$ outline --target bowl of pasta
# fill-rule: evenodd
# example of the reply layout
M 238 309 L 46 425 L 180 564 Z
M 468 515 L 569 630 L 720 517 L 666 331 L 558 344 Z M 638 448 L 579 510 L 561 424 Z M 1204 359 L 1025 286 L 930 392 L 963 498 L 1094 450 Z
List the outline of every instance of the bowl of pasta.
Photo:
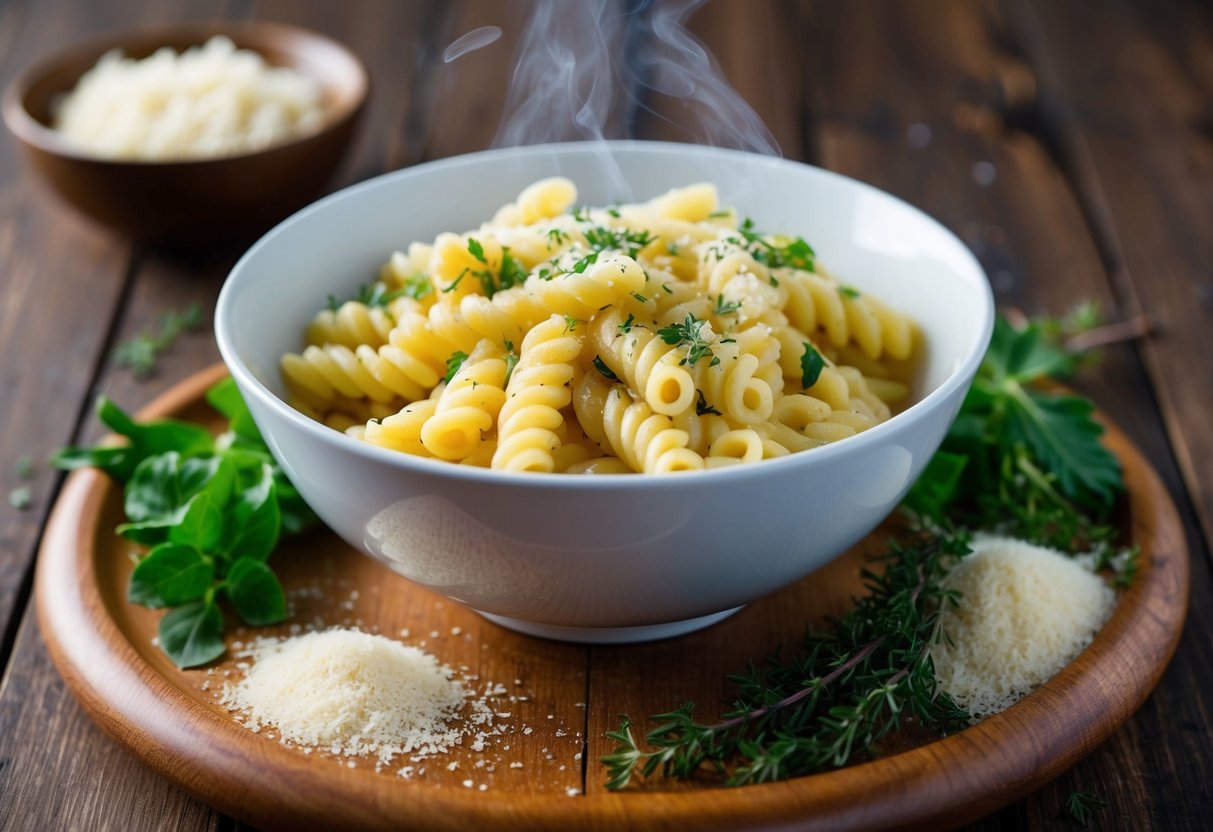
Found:
M 392 173 L 330 196 L 285 221 L 255 244 L 234 268 L 221 293 L 214 320 L 220 350 L 275 455 L 309 504 L 345 540 L 399 573 L 516 630 L 548 638 L 609 643 L 673 636 L 709 625 L 748 603 L 810 574 L 855 544 L 895 508 L 941 442 L 982 359 L 992 331 L 993 297 L 980 265 L 955 236 L 914 207 L 860 182 L 794 162 L 730 150 L 666 143 L 618 142 L 509 148 L 448 159 Z

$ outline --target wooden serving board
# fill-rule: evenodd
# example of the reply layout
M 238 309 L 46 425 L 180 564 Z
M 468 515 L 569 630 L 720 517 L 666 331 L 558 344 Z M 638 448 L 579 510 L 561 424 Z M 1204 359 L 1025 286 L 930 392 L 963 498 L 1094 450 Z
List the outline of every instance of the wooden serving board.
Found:
M 153 642 L 160 614 L 125 602 L 125 588 L 133 564 L 129 544 L 112 533 L 121 516 L 121 491 L 95 470 L 78 471 L 69 478 L 47 529 L 38 564 L 36 595 L 40 625 L 52 657 L 74 694 L 95 720 L 154 771 L 227 814 L 265 830 L 322 826 L 343 829 L 561 829 L 786 827 L 838 830 L 960 825 L 1011 802 L 1056 776 L 1107 738 L 1140 706 L 1159 679 L 1178 642 L 1188 600 L 1188 554 L 1176 510 L 1154 471 L 1120 432 L 1111 426 L 1106 439 L 1123 464 L 1129 493 L 1123 513 L 1125 533 L 1141 547 L 1143 569 L 1089 649 L 1050 682 L 1006 712 L 948 738 L 904 748 L 844 769 L 773 784 L 732 789 L 702 784 L 649 783 L 622 793 L 608 793 L 600 757 L 612 748 L 605 735 L 625 712 L 639 720 L 693 698 L 701 719 L 712 719 L 732 696 L 724 677 L 781 645 L 795 649 L 807 625 L 844 612 L 861 589 L 858 572 L 865 553 L 881 549 L 889 531 L 879 528 L 861 546 L 794 586 L 754 603 L 727 621 L 687 637 L 641 645 L 616 647 L 570 645 L 519 636 L 395 575 L 324 531 L 285 543 L 272 560 L 294 602 L 294 624 L 353 625 L 399 638 L 433 653 L 480 691 L 492 682 L 504 732 L 479 753 L 466 747 L 416 763 L 408 779 L 396 773 L 407 761 L 377 771 L 374 763 L 283 747 L 271 733 L 251 733 L 217 703 L 217 690 L 242 672 L 236 650 L 207 670 L 178 671 Z M 189 379 L 153 403 L 140 416 L 217 421 L 202 395 L 225 371 L 220 365 Z M 229 646 L 251 635 L 229 631 Z M 287 625 L 256 634 L 286 634 Z

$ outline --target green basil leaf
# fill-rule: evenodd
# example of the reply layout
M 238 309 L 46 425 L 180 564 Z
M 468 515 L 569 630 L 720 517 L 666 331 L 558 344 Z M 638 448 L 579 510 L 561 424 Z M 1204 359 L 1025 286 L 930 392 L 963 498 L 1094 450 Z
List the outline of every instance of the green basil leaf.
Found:
M 229 377 L 211 387 L 206 394 L 207 401 L 220 413 L 228 419 L 230 429 L 237 437 L 262 444 L 263 439 L 234 380 Z
M 148 546 L 153 546 L 167 541 L 169 537 L 169 532 L 176 523 L 175 517 L 170 516 L 134 523 L 128 523 L 120 524 L 116 529 L 117 534 L 129 540 Z
M 67 446 L 57 451 L 50 460 L 51 465 L 63 470 L 72 470 L 84 467 L 96 467 L 115 479 L 121 481 L 128 479 L 137 462 L 135 455 L 129 446 L 110 447 L 106 446 L 89 447 Z
M 191 546 L 166 543 L 155 547 L 136 567 L 131 576 L 127 597 L 131 602 L 154 608 L 179 605 L 199 600 L 203 598 L 214 579 L 214 570 L 212 562 Z
M 179 521 L 168 529 L 168 538 L 171 543 L 192 546 L 203 552 L 211 551 L 216 547 L 222 534 L 224 525 L 222 515 L 207 492 L 203 491 L 190 499 Z
M 809 341 L 803 342 L 804 350 L 800 361 L 802 376 L 802 389 L 807 389 L 816 384 L 825 365 L 824 357 Z
M 262 626 L 279 622 L 285 619 L 287 614 L 285 594 L 278 580 L 271 569 L 262 562 L 248 557 L 241 557 L 234 562 L 227 576 L 226 591 L 234 609 L 243 621 L 252 626 Z
M 257 480 L 238 494 L 227 525 L 227 538 L 220 551 L 237 558 L 249 558 L 262 561 L 266 559 L 276 546 L 281 530 L 281 515 L 275 494 L 274 473 L 270 465 L 262 464 Z
M 177 475 L 180 465 L 180 455 L 176 452 L 167 452 L 144 459 L 135 470 L 125 489 L 124 508 L 128 518 L 133 524 L 149 520 L 161 520 L 172 516 L 184 503 L 178 487 Z
M 181 669 L 203 665 L 221 656 L 225 651 L 222 616 L 216 604 L 210 600 L 195 602 L 172 610 L 161 619 L 159 630 L 160 645 L 173 662 Z

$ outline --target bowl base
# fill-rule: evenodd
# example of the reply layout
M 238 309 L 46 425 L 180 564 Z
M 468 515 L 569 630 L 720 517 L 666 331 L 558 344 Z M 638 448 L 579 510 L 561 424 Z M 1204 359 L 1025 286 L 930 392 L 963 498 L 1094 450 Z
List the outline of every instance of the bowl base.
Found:
M 527 635 L 561 641 L 588 644 L 621 644 L 645 642 L 684 635 L 710 626 L 727 618 L 742 609 L 743 605 L 728 610 L 699 617 L 653 625 L 621 627 L 583 627 L 546 624 L 492 614 L 476 610 L 482 616 L 490 621 L 508 629 Z

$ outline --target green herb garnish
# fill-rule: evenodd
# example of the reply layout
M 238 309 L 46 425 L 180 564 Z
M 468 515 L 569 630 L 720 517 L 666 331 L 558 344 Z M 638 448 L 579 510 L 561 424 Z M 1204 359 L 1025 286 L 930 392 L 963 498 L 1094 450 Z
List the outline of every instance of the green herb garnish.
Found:
M 563 316 L 566 324 L 564 331 L 564 333 L 569 333 L 575 331 L 580 321 L 572 316 L 566 314 Z
M 857 299 L 862 296 L 859 291 L 853 287 L 844 285 L 840 285 L 837 290 L 840 296 L 846 299 Z
M 504 359 L 506 366 L 505 382 L 508 383 L 514 369 L 519 361 L 519 357 L 515 352 L 515 348 L 513 342 L 509 340 L 505 340 L 504 345 L 506 352 Z
M 456 351 L 451 354 L 446 363 L 446 371 L 443 381 L 448 384 L 452 381 L 468 357 L 468 354 L 461 351 Z
M 608 379 L 617 381 L 618 377 L 606 364 L 601 358 L 602 357 L 596 355 L 592 362 L 592 364 L 599 373 Z
M 742 301 L 725 302 L 723 294 L 719 294 L 716 298 L 713 314 L 718 317 L 731 314 L 736 314 L 742 306 Z
M 697 319 L 694 315 L 688 313 L 682 324 L 674 324 L 656 331 L 666 344 L 685 347 L 688 353 L 678 364 L 683 365 L 693 365 L 706 356 L 712 356 L 708 366 L 714 366 L 720 363 L 720 359 L 712 353 L 711 345 L 702 332 L 707 326 L 707 321 Z
M 483 264 L 487 264 L 487 260 L 484 254 L 482 244 L 474 238 L 469 238 L 467 245 L 467 251 L 478 261 Z
M 618 729 L 607 734 L 616 743 L 612 753 L 604 757 L 610 790 L 624 788 L 635 774 L 688 778 L 706 766 L 724 775 L 729 786 L 778 780 L 828 767 L 840 767 L 912 718 L 920 728 L 943 733 L 964 727 L 969 717 L 945 694 L 937 694 L 930 649 L 941 637 L 937 623 L 942 608 L 956 603 L 958 596 L 941 585 L 948 564 L 968 553 L 967 538 L 958 536 L 923 536 L 906 545 L 891 544 L 882 574 L 866 570 L 863 577 L 870 592 L 826 634 L 806 638 L 802 655 L 786 660 L 774 658 L 733 678 L 739 688 L 734 707 L 720 722 L 705 725 L 694 720 L 692 703 L 652 718 L 660 724 L 645 735 L 646 751 L 634 740 L 630 720 L 624 717 Z
M 811 343 L 806 341 L 804 345 L 804 351 L 800 360 L 802 389 L 808 389 L 816 384 L 822 371 L 826 365 L 824 357 Z
M 285 594 L 266 562 L 284 531 L 297 534 L 316 520 L 272 457 L 232 380 L 228 379 L 208 390 L 207 401 L 228 419 L 228 430 L 216 438 L 199 425 L 173 420 L 138 423 L 103 396 L 96 411 L 105 424 L 127 440 L 127 444 L 63 448 L 52 463 L 64 469 L 96 466 L 124 485 L 125 522 L 116 531 L 125 538 L 150 547 L 132 572 L 128 593 L 130 601 L 154 608 L 170 608 L 158 627 L 161 647 L 182 668 L 208 663 L 224 653 L 223 620 L 218 601 L 224 597 L 243 622 L 256 626 L 281 621 L 286 615 Z
M 769 236 L 756 231 L 752 220 L 747 218 L 738 230 L 748 245 L 747 249 L 755 260 L 771 268 L 786 267 L 812 271 L 815 263 L 815 251 L 804 239 L 799 237 L 790 239 Z
M 634 324 L 635 320 L 633 313 L 629 313 L 625 320 L 617 326 L 620 332 L 625 334 L 630 332 Z
M 183 312 L 171 311 L 167 312 L 162 316 L 158 334 L 153 335 L 143 332 L 120 344 L 112 350 L 111 357 L 117 365 L 129 368 L 135 376 L 142 378 L 150 375 L 156 370 L 156 362 L 159 355 L 173 345 L 184 332 L 197 328 L 202 322 L 202 308 L 197 302 L 189 304 Z
M 1092 792 L 1074 791 L 1067 798 L 1065 804 L 1065 812 L 1069 819 L 1076 824 L 1086 827 L 1095 811 L 1108 806 L 1108 802 L 1100 798 Z
M 572 267 L 571 272 L 581 274 L 585 272 L 588 267 L 597 261 L 599 254 L 598 252 L 592 252 L 577 261 Z
M 701 416 L 711 414 L 718 415 L 722 415 L 721 412 L 707 403 L 706 398 L 702 390 L 696 389 L 697 396 L 696 409 L 696 413 Z
M 614 229 L 600 226 L 596 226 L 585 230 L 586 240 L 593 251 L 617 250 L 625 253 L 630 257 L 634 259 L 644 247 L 648 245 L 655 239 L 650 232 L 627 229 Z
M 646 296 L 634 290 L 631 294 L 632 297 L 640 303 L 646 303 L 648 299 Z

